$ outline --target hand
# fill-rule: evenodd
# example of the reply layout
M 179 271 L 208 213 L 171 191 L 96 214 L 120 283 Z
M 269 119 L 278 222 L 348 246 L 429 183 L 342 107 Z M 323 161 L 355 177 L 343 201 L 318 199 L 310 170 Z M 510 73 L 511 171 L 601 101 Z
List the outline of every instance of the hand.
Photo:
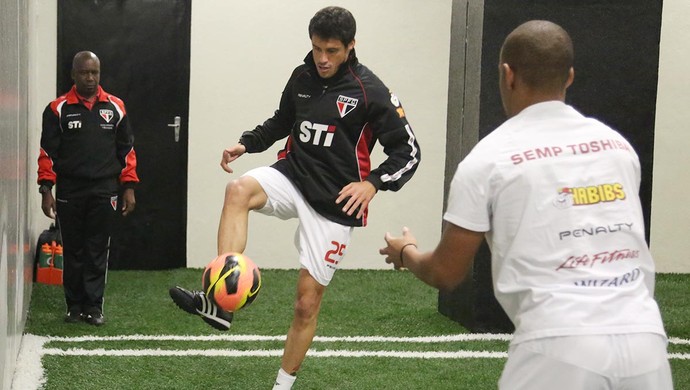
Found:
M 345 205 L 342 210 L 345 213 L 350 216 L 359 208 L 356 218 L 361 219 L 370 202 L 376 194 L 376 189 L 373 184 L 367 181 L 362 181 L 360 182 L 354 182 L 347 185 L 340 191 L 335 203 L 339 204 L 349 197 Z
M 408 250 L 409 246 L 414 246 L 416 249 L 417 243 L 416 239 L 407 227 L 403 227 L 401 237 L 394 237 L 387 232 L 384 237 L 387 245 L 386 247 L 379 250 L 379 253 L 386 256 L 385 261 L 389 264 L 393 264 L 395 269 L 399 269 L 405 266 L 401 257 L 403 250 Z
M 136 202 L 134 194 L 134 190 L 132 188 L 128 188 L 124 190 L 122 197 L 122 216 L 126 216 L 133 212 L 135 208 Z
M 42 210 L 46 216 L 52 219 L 56 219 L 56 203 L 51 191 L 49 191 L 42 194 L 42 202 L 41 206 Z
M 233 173 L 233 170 L 230 168 L 229 164 L 235 160 L 246 152 L 246 147 L 240 143 L 239 143 L 229 148 L 226 148 L 223 152 L 221 162 L 220 164 L 223 170 L 229 173 Z

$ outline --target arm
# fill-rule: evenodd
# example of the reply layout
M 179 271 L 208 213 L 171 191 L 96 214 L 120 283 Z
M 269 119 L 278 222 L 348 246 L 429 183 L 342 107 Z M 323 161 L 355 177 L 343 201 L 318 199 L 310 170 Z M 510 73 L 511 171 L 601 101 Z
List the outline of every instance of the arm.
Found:
M 293 78 L 291 78 L 285 88 L 281 97 L 279 109 L 275 111 L 274 116 L 252 130 L 243 132 L 238 143 L 231 147 L 224 149 L 220 164 L 223 170 L 229 173 L 234 173 L 229 164 L 241 156 L 245 153 L 258 153 L 266 150 L 278 140 L 287 137 L 290 133 L 295 118 L 294 111 L 294 105 L 290 96 L 290 86 Z
M 47 217 L 54 219 L 56 210 L 55 200 L 52 194 L 52 188 L 56 181 L 57 176 L 54 170 L 54 161 L 56 160 L 61 140 L 61 131 L 55 103 L 50 103 L 43 112 L 42 129 L 40 144 L 40 151 L 38 159 L 38 177 L 37 182 L 41 187 L 42 201 L 41 206 L 42 210 Z
M 116 152 L 121 165 L 123 168 L 120 174 L 119 179 L 120 183 L 124 190 L 122 194 L 122 215 L 126 216 L 134 211 L 136 203 L 134 189 L 139 180 L 136 170 L 137 162 L 136 153 L 134 147 L 134 137 L 124 105 L 119 99 L 112 102 L 119 105 L 123 116 L 117 128 L 116 141 Z
M 56 205 L 55 200 L 52 194 L 52 190 L 48 188 L 45 192 L 41 192 L 42 196 L 42 201 L 41 206 L 42 210 L 46 216 L 52 219 L 56 219 Z
M 240 142 L 248 153 L 256 153 L 264 151 L 271 147 L 275 142 L 288 136 L 290 133 L 295 120 L 295 107 L 291 93 L 293 81 L 298 71 L 295 71 L 283 90 L 278 110 L 275 111 L 274 115 L 263 123 L 252 130 L 243 132 L 240 138 Z
M 420 150 L 415 136 L 405 116 L 404 111 L 396 97 L 380 88 L 372 88 L 372 101 L 368 110 L 370 125 L 374 128 L 375 136 L 384 148 L 384 153 L 389 157 L 378 167 L 371 171 L 369 175 L 364 181 L 351 183 L 345 186 L 339 193 L 336 204 L 348 199 L 343 209 L 346 214 L 351 215 L 358 209 L 357 218 L 362 218 L 369 204 L 379 189 L 397 191 L 411 178 L 418 166 L 421 156 Z
M 450 223 L 446 222 L 440 241 L 435 249 L 430 252 L 420 252 L 416 246 L 416 239 L 407 228 L 403 228 L 403 235 L 395 238 L 386 232 L 385 239 L 387 246 L 378 252 L 386 257 L 386 262 L 393 264 L 396 269 L 403 267 L 407 268 L 418 278 L 427 284 L 441 290 L 451 290 L 461 283 L 473 263 L 474 257 L 484 238 L 484 233 L 468 230 Z
M 415 135 L 407 119 L 403 108 L 398 99 L 385 88 L 372 88 L 371 93 L 372 98 L 368 108 L 370 125 L 374 131 L 374 136 L 382 146 L 387 158 L 376 168 L 372 170 L 366 180 L 372 183 L 377 190 L 386 190 L 397 191 L 412 177 L 418 167 L 421 157 L 421 151 Z
M 224 150 L 220 164 L 223 170 L 229 173 L 233 173 L 233 169 L 228 165 L 246 152 L 246 147 L 241 143 L 237 144 Z
M 261 152 L 267 149 L 279 139 L 286 137 L 290 134 L 291 126 L 288 119 L 278 109 L 272 118 L 265 121 L 263 125 L 258 126 L 253 130 L 243 132 L 237 144 L 231 147 L 224 149 L 220 165 L 225 172 L 234 173 L 229 164 L 247 152 L 252 153 L 256 153 Z M 284 104 L 285 96 L 285 92 L 281 101 L 281 108 Z

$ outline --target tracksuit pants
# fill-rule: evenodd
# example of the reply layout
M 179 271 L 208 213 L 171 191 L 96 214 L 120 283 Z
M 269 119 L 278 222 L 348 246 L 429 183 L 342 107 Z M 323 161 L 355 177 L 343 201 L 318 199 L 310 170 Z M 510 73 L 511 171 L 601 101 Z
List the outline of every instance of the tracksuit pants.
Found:
M 113 224 L 117 211 L 117 196 L 111 197 L 90 195 L 71 198 L 56 198 L 57 217 L 62 236 L 64 265 L 63 274 L 63 285 L 67 307 L 69 311 L 77 310 L 85 314 L 102 314 L 108 262 L 109 243 Z

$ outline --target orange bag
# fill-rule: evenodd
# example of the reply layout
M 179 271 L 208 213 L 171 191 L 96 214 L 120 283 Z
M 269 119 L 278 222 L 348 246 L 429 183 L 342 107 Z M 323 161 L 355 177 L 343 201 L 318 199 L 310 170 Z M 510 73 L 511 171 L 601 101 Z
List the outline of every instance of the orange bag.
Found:
M 52 223 L 50 228 L 43 231 L 39 237 L 36 249 L 34 281 L 45 284 L 62 285 L 63 267 L 63 249 L 59 229 Z

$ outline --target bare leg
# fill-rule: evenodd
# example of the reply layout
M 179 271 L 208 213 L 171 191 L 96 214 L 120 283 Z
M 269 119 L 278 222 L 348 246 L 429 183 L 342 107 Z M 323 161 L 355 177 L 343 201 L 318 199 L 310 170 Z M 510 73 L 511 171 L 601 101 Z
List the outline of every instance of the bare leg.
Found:
M 296 372 L 300 367 L 312 342 L 316 330 L 317 320 L 323 295 L 325 291 L 326 287 L 320 284 L 311 276 L 307 270 L 301 268 L 299 276 L 293 321 L 287 335 L 284 352 L 282 357 L 281 368 L 288 373 L 292 374 Z
M 248 218 L 248 214 L 250 210 L 258 209 L 264 206 L 267 200 L 267 195 L 256 179 L 248 176 L 245 176 L 228 183 L 225 190 L 225 195 L 223 208 L 221 214 L 218 232 L 217 243 L 218 255 L 229 252 L 244 252 L 247 240 Z

